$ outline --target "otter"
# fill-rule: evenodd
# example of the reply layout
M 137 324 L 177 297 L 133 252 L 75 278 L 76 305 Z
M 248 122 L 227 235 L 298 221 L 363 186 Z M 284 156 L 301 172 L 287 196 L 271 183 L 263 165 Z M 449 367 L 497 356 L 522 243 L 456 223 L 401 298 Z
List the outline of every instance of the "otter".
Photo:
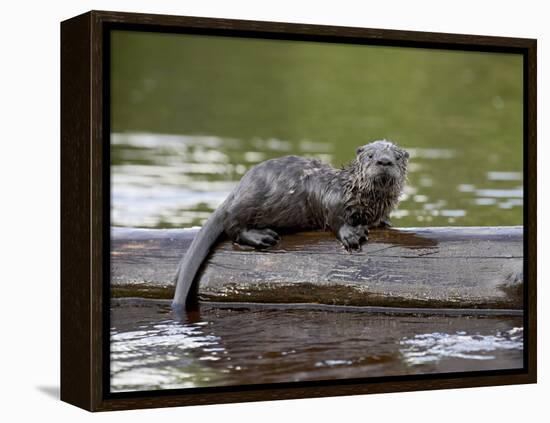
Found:
M 280 239 L 278 231 L 331 230 L 348 252 L 361 249 L 361 243 L 367 240 L 369 227 L 389 226 L 389 214 L 397 205 L 407 175 L 408 152 L 388 140 L 379 140 L 357 148 L 355 160 L 338 170 L 316 159 L 288 156 L 265 161 L 251 168 L 242 178 L 237 186 L 209 218 L 194 239 L 178 267 L 176 278 L 176 289 L 172 305 L 175 310 L 181 310 L 193 304 L 189 292 L 199 267 L 220 235 L 224 233 L 236 243 L 262 249 L 274 246 Z

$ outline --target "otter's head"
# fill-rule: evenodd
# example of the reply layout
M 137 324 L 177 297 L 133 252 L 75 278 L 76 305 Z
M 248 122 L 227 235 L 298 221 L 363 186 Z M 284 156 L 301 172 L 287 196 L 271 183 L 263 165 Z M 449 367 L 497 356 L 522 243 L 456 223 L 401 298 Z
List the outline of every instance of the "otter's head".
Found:
M 386 140 L 379 140 L 362 146 L 357 149 L 357 154 L 356 161 L 360 168 L 363 177 L 383 187 L 387 187 L 394 184 L 401 186 L 406 178 L 407 170 L 407 166 L 409 155 L 407 151 Z

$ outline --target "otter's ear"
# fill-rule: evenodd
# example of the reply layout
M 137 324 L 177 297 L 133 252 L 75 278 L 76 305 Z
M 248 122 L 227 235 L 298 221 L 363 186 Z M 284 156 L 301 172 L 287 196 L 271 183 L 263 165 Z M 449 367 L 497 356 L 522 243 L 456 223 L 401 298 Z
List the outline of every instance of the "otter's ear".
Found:
M 356 154 L 358 155 L 362 152 L 363 152 L 365 147 L 363 146 L 361 146 L 356 149 Z

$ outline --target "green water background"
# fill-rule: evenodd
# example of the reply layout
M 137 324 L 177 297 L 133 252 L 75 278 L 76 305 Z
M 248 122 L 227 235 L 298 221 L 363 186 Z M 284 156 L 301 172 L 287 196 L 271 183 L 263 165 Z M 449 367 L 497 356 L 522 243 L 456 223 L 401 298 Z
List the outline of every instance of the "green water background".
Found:
M 291 154 L 319 157 L 338 167 L 352 159 L 357 146 L 386 137 L 411 151 L 409 182 L 400 206 L 391 218 L 395 226 L 490 225 L 521 225 L 523 221 L 523 103 L 522 55 L 340 44 L 116 31 L 112 34 L 111 80 L 112 176 L 112 221 L 117 226 L 161 227 L 188 227 L 202 224 L 212 210 L 221 202 L 248 168 L 265 159 Z

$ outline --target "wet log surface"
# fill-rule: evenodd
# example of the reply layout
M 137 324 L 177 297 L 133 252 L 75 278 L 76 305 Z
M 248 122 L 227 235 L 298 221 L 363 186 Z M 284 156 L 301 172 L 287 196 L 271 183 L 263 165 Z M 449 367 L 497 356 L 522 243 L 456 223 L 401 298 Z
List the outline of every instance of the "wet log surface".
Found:
M 260 251 L 241 247 L 223 239 L 219 240 L 197 276 L 199 298 L 203 301 L 242 303 L 325 304 L 342 306 L 453 309 L 509 309 L 520 310 L 523 306 L 523 227 L 457 227 L 447 228 L 420 228 L 371 230 L 368 241 L 359 252 L 347 253 L 329 232 L 311 232 L 283 235 L 280 244 L 268 250 Z M 111 238 L 111 292 L 114 297 L 170 298 L 173 294 L 175 269 L 197 231 L 193 230 L 160 230 L 113 228 Z

